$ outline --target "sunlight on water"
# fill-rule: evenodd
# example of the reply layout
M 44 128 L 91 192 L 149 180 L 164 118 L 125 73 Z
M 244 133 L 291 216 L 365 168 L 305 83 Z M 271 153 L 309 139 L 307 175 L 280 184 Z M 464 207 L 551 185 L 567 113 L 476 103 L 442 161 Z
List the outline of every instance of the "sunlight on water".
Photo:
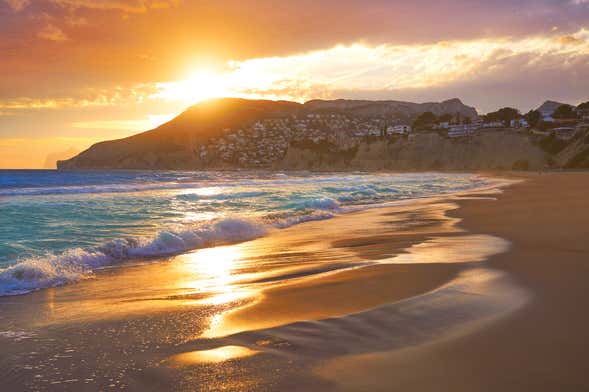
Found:
M 409 247 L 406 252 L 389 259 L 389 262 L 398 264 L 431 263 L 459 263 L 466 262 L 470 263 L 483 261 L 492 255 L 506 252 L 509 248 L 509 242 L 501 238 L 489 235 L 464 235 L 455 237 L 440 237 L 432 238 L 424 242 Z
M 232 302 L 251 295 L 250 291 L 244 289 L 240 289 L 234 282 L 238 279 L 242 277 L 238 274 L 234 274 L 234 270 L 239 263 L 242 256 L 240 252 L 240 248 L 236 246 L 222 246 L 211 248 L 201 249 L 195 252 L 182 256 L 181 259 L 186 261 L 182 268 L 185 268 L 187 276 L 193 277 L 194 281 L 180 282 L 177 284 L 181 287 L 188 287 L 203 293 L 211 294 L 198 302 L 200 303 L 214 305 L 220 305 L 226 303 Z
M 181 354 L 171 357 L 169 360 L 172 365 L 179 366 L 186 366 L 201 363 L 219 363 L 234 359 L 252 356 L 258 353 L 258 352 L 242 346 L 225 346 L 209 350 L 195 351 Z

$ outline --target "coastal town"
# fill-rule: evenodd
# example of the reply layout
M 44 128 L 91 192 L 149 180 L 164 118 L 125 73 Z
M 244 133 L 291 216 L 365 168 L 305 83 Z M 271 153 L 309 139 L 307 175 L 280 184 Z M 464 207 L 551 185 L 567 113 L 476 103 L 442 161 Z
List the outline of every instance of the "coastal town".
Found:
M 471 118 L 458 112 L 436 115 L 431 112 L 424 112 L 413 118 L 385 115 L 360 116 L 348 113 L 332 112 L 293 114 L 282 117 L 263 118 L 235 129 L 225 128 L 220 136 L 211 138 L 195 147 L 194 151 L 200 160 L 207 162 L 222 162 L 248 167 L 259 167 L 268 166 L 282 159 L 290 146 L 313 147 L 333 151 L 350 151 L 364 141 L 383 140 L 394 141 L 401 138 L 413 139 L 418 135 L 432 133 L 446 138 L 458 140 L 468 140 L 488 132 L 521 132 L 546 137 L 551 136 L 559 140 L 571 140 L 575 135 L 589 130 L 589 101 L 576 106 L 547 101 L 537 109 L 522 115 L 517 109 L 507 107 L 484 115 Z

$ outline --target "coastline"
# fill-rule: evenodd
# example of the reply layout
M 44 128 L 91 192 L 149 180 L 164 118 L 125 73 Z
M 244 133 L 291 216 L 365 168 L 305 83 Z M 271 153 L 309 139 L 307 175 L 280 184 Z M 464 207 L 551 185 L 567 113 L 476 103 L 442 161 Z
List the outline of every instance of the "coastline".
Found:
M 151 234 L 135 236 L 131 234 L 106 239 L 91 246 L 69 247 L 53 254 L 22 256 L 16 264 L 1 265 L 0 270 L 0 296 L 6 296 L 26 294 L 38 290 L 70 284 L 92 277 L 95 272 L 105 268 L 117 268 L 152 260 L 165 259 L 192 252 L 196 250 L 241 243 L 265 236 L 282 229 L 310 221 L 324 220 L 354 212 L 375 208 L 384 208 L 419 203 L 458 196 L 466 190 L 456 190 L 420 195 L 411 194 L 403 195 L 397 199 L 373 204 L 347 204 L 348 199 L 324 195 L 318 196 L 316 201 L 302 201 L 300 206 L 315 208 L 314 212 L 299 215 L 294 211 L 284 214 L 276 213 L 275 217 L 248 217 L 235 213 L 197 225 L 188 224 L 184 226 L 176 225 L 160 227 Z M 102 190 L 95 187 L 83 189 L 79 186 L 68 187 L 56 194 L 74 195 L 90 193 L 120 195 L 120 197 L 141 196 L 146 190 L 164 194 L 170 190 L 183 189 L 192 186 L 198 187 L 197 183 L 183 183 L 179 184 L 163 183 L 146 186 L 133 184 L 122 186 L 108 186 Z M 482 177 L 485 184 L 472 184 L 468 192 L 481 192 L 499 188 L 511 182 L 492 177 L 460 173 L 469 175 L 474 179 Z M 45 194 L 52 195 L 56 188 L 45 189 L 25 188 L 7 192 L 10 196 L 37 197 Z M 244 192 L 247 199 L 257 192 Z M 427 175 L 438 175 L 434 171 Z M 229 199 L 222 196 L 220 200 Z M 360 185 L 360 193 L 364 191 Z M 20 237 L 13 240 L 20 241 Z
M 461 208 L 453 211 L 450 215 L 462 218 L 461 226 L 470 231 L 489 233 L 509 239 L 513 246 L 509 252 L 492 256 L 489 260 L 489 265 L 509 273 L 519 285 L 528 289 L 533 296 L 531 301 L 519 311 L 469 334 L 401 350 L 340 358 L 316 368 L 316 372 L 336 384 L 336 389 L 353 391 L 367 389 L 378 391 L 392 390 L 433 391 L 442 388 L 455 391 L 490 390 L 514 391 L 529 390 L 545 391 L 562 390 L 579 390 L 587 388 L 586 373 L 588 369 L 584 349 L 589 338 L 588 330 L 589 320 L 585 313 L 579 310 L 586 308 L 586 284 L 589 271 L 585 256 L 589 251 L 586 240 L 589 217 L 586 201 L 589 194 L 589 174 L 585 172 L 514 175 L 526 180 L 508 189 L 495 201 L 481 200 L 460 200 Z
M 129 267 L 123 275 L 103 270 L 101 278 L 0 301 L 4 319 L 17 316 L 39 330 L 26 332 L 13 324 L 13 337 L 1 336 L 0 345 L 9 355 L 2 362 L 7 385 L 17 387 L 28 385 L 63 387 L 71 379 L 71 388 L 122 385 L 130 389 L 156 390 L 173 384 L 180 390 L 189 390 L 197 384 L 202 390 L 223 387 L 229 390 L 260 389 L 363 390 L 368 384 L 372 390 L 389 390 L 395 387 L 411 390 L 436 390 L 435 386 L 459 384 L 461 372 L 456 366 L 455 379 L 444 381 L 439 370 L 451 366 L 438 360 L 440 353 L 452 356 L 455 343 L 471 354 L 450 358 L 451 364 L 472 362 L 484 352 L 480 345 L 495 344 L 495 352 L 506 348 L 494 337 L 479 343 L 478 351 L 470 346 L 471 339 L 498 329 L 507 334 L 505 324 L 529 311 L 542 297 L 526 277 L 530 265 L 514 269 L 513 256 L 519 251 L 522 232 L 521 225 L 506 231 L 501 221 L 528 213 L 523 203 L 528 187 L 550 187 L 550 179 L 571 176 L 585 179 L 587 174 L 525 175 L 526 181 L 507 188 L 503 194 L 470 192 L 473 198 L 455 197 L 445 199 L 350 213 L 326 221 L 303 223 L 256 240 L 201 253 L 217 257 L 227 251 L 240 253 L 242 259 L 273 266 L 261 273 L 247 264 L 239 270 L 239 280 L 222 282 L 226 291 L 205 293 L 185 290 L 190 277 L 182 277 L 195 252 L 170 258 L 167 262 Z M 508 288 L 521 287 L 532 292 L 532 303 L 511 315 L 509 305 L 519 301 L 510 300 L 496 310 L 509 312 L 492 323 L 479 324 L 490 315 L 479 310 L 494 308 L 480 303 L 471 307 L 475 327 L 451 338 L 436 335 L 447 330 L 425 333 L 426 340 L 407 340 L 413 347 L 382 345 L 382 340 L 366 340 L 366 336 L 390 338 L 391 332 L 383 318 L 396 306 L 420 301 L 460 278 L 464 271 L 480 268 L 506 272 L 509 277 Z M 474 243 L 461 242 L 452 249 L 452 237 L 468 242 L 473 234 L 488 234 L 509 240 L 514 245 L 506 252 L 479 256 L 489 262 L 472 261 L 465 263 L 396 263 L 389 260 L 406 257 L 432 238 L 438 238 L 427 251 L 444 249 L 439 258 L 453 258 Z M 220 346 L 242 346 L 259 333 L 260 327 L 281 341 L 256 339 L 250 343 L 262 353 L 250 357 L 229 359 L 221 366 L 194 363 L 177 367 L 169 366 L 171 358 L 180 354 Z M 35 349 L 40 344 L 45 344 L 49 353 L 66 346 L 74 353 L 62 353 L 54 363 L 63 378 L 52 380 L 42 372 L 39 380 L 22 366 L 36 361 L 21 354 Z M 350 347 L 330 351 L 328 341 L 321 361 L 303 361 L 308 333 L 320 338 L 322 329 L 308 330 L 330 324 L 340 334 L 335 342 Z M 74 367 L 68 380 L 65 376 L 74 360 L 81 359 L 115 381 L 96 376 L 86 382 L 87 367 Z M 484 385 L 488 377 L 482 374 L 462 388 Z M 485 361 L 494 369 L 503 369 L 498 354 Z M 109 358 L 109 366 L 102 368 L 94 349 Z M 363 320 L 360 324 L 344 321 L 354 314 L 365 314 Z M 360 332 L 366 344 L 357 346 L 347 344 L 358 338 Z M 507 198 L 513 210 L 503 211 L 502 205 Z M 428 373 L 432 378 L 418 379 L 421 371 Z M 111 376 L 115 370 L 125 369 L 121 376 Z M 38 319 L 34 323 L 27 313 L 32 311 Z M 423 309 L 441 310 L 440 304 Z M 292 268 L 294 261 L 303 264 L 300 268 Z M 432 368 L 420 369 L 430 362 Z M 423 224 L 407 226 L 412 221 Z M 506 339 L 515 345 L 514 337 Z M 104 346 L 105 341 L 118 342 Z M 437 323 L 424 323 L 428 328 Z

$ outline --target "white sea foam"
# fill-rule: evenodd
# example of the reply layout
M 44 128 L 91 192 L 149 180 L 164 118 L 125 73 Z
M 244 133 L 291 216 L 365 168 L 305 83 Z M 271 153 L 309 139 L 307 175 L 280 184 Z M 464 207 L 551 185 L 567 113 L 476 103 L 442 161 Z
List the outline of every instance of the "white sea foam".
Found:
M 337 210 L 341 207 L 337 200 L 329 197 L 317 197 L 312 199 L 306 199 L 290 203 L 285 206 L 286 208 L 301 209 L 331 210 Z
M 121 263 L 130 259 L 156 257 L 176 254 L 185 251 L 227 243 L 247 241 L 264 235 L 268 229 L 265 225 L 252 221 L 232 218 L 227 218 L 193 228 L 176 231 L 161 231 L 153 238 L 133 239 L 121 239 L 109 242 L 93 250 L 73 249 L 57 255 L 47 255 L 23 260 L 5 269 L 0 269 L 0 296 L 22 294 L 38 289 L 61 285 L 80 280 L 91 275 L 96 269 Z
M 80 194 L 120 193 L 138 192 L 156 190 L 167 190 L 197 188 L 203 184 L 192 182 L 185 183 L 165 183 L 143 184 L 116 184 L 94 185 L 70 186 L 48 187 L 12 188 L 0 189 L 0 196 L 30 196 L 53 195 Z

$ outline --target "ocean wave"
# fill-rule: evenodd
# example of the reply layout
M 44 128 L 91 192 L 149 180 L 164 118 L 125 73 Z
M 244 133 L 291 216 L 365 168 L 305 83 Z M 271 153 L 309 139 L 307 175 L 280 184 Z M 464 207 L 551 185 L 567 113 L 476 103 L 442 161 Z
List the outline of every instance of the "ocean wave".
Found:
M 196 193 L 190 193 L 178 195 L 176 197 L 177 199 L 189 201 L 206 200 L 219 200 L 240 199 L 251 198 L 269 195 L 271 192 L 263 191 L 242 191 L 244 192 L 224 193 L 209 195 L 200 195 Z
M 316 197 L 311 199 L 305 199 L 297 201 L 292 202 L 285 205 L 284 208 L 289 209 L 304 209 L 327 210 L 336 210 L 340 209 L 340 205 L 338 201 L 332 198 L 328 197 Z
M 254 221 L 232 218 L 226 218 L 193 228 L 175 231 L 160 231 L 154 238 L 133 239 L 121 239 L 109 242 L 93 250 L 73 249 L 57 255 L 47 255 L 23 260 L 12 266 L 0 270 L 0 296 L 23 294 L 36 290 L 65 284 L 81 280 L 91 275 L 93 271 L 99 268 L 115 265 L 131 259 L 167 256 L 195 249 L 250 240 L 264 235 L 268 229 L 265 225 Z
M 91 277 L 94 271 L 101 268 L 117 265 L 133 259 L 143 259 L 169 256 L 188 251 L 225 244 L 243 242 L 263 236 L 271 229 L 282 229 L 305 222 L 329 219 L 335 216 L 335 213 L 316 210 L 307 213 L 294 215 L 287 213 L 270 215 L 262 220 L 253 220 L 234 218 L 224 218 L 198 226 L 176 230 L 161 230 L 152 238 L 127 238 L 110 241 L 94 249 L 88 250 L 78 248 L 69 250 L 57 255 L 50 254 L 22 260 L 11 266 L 0 270 L 0 296 L 6 296 L 24 294 L 41 289 L 72 283 Z M 325 206 L 333 205 L 329 202 L 325 202 Z
M 332 219 L 335 215 L 334 213 L 317 211 L 314 211 L 309 213 L 300 215 L 282 214 L 273 214 L 266 218 L 266 219 L 272 227 L 281 229 L 296 225 L 298 224 L 313 221 Z
M 16 188 L 0 189 L 0 196 L 39 196 L 56 195 L 79 194 L 121 193 L 140 192 L 144 191 L 161 190 L 188 189 L 201 187 L 203 183 L 187 182 L 173 183 L 132 184 L 113 184 L 95 185 L 42 187 Z

